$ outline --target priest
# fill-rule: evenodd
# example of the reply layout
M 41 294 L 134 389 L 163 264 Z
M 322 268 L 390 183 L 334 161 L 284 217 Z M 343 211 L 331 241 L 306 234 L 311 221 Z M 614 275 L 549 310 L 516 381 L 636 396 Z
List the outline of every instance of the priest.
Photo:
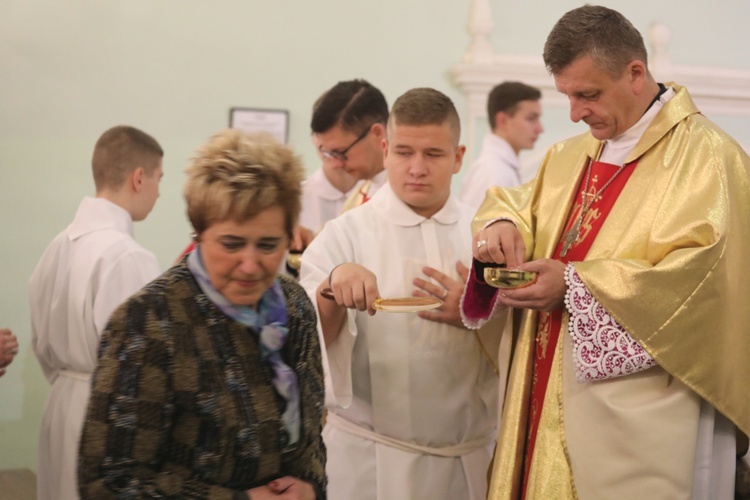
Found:
M 467 324 L 477 327 L 503 309 L 514 308 L 520 317 L 489 495 L 491 499 L 522 498 L 681 498 L 704 499 L 733 498 L 737 436 L 750 432 L 750 399 L 740 381 L 748 379 L 750 274 L 749 176 L 750 159 L 736 142 L 698 111 L 686 88 L 674 83 L 658 83 L 649 72 L 642 36 L 620 12 L 588 4 L 565 14 L 553 28 L 544 47 L 544 59 L 558 90 L 569 99 L 571 120 L 586 122 L 589 132 L 551 147 L 534 182 L 520 188 L 490 190 L 473 223 L 474 268 L 500 265 L 538 273 L 536 283 L 521 289 L 497 290 L 484 283 L 478 273 L 472 272 L 464 293 L 462 313 Z

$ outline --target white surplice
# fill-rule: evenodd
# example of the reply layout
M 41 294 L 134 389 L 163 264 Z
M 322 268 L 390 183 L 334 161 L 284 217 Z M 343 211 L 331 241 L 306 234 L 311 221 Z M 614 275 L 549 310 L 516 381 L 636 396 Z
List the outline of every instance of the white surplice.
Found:
M 311 230 L 315 233 L 319 232 L 325 223 L 339 215 L 347 199 L 353 191 L 358 188 L 361 183 L 356 183 L 354 187 L 347 192 L 340 192 L 328 179 L 321 167 L 303 182 L 302 189 L 302 208 L 299 220 L 299 224 Z
M 97 363 L 99 339 L 112 311 L 131 295 L 160 274 L 160 268 L 154 255 L 139 245 L 133 238 L 133 222 L 128 212 L 112 202 L 99 198 L 86 197 L 82 201 L 72 223 L 51 242 L 30 279 L 29 290 L 33 349 L 45 375 L 52 386 L 45 407 L 40 434 L 37 479 L 37 495 L 40 500 L 78 499 L 76 470 L 79 438 L 90 393 L 90 376 Z
M 471 331 L 422 319 L 415 313 L 378 312 L 373 316 L 350 309 L 339 337 L 324 352 L 328 418 L 323 434 L 328 451 L 328 497 L 332 500 L 485 499 L 487 472 L 495 440 L 499 381 Z M 470 222 L 474 212 L 453 197 L 429 220 L 417 214 L 397 198 L 387 183 L 369 202 L 330 221 L 303 254 L 301 283 L 315 301 L 315 290 L 336 264 L 353 261 L 375 272 L 381 297 L 412 296 L 414 277 L 423 276 L 422 268 L 429 265 L 458 280 L 457 260 L 468 266 L 471 256 Z M 502 327 L 496 322 L 479 332 L 484 345 L 497 364 Z M 500 356 L 501 374 L 507 366 L 508 343 Z
M 490 132 L 484 139 L 480 155 L 472 164 L 461 181 L 459 200 L 469 205 L 476 211 L 484 200 L 487 189 L 494 186 L 503 187 L 514 187 L 522 184 L 520 171 L 521 167 L 520 159 L 511 146 L 506 140 Z

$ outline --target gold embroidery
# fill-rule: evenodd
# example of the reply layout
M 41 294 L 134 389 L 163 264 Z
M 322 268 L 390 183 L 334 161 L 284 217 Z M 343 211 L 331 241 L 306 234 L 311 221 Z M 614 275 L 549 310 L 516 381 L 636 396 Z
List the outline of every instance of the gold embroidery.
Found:
M 546 312 L 540 312 L 538 331 L 536 341 L 536 350 L 538 359 L 545 359 L 547 354 L 547 349 L 549 342 L 551 326 L 551 315 Z

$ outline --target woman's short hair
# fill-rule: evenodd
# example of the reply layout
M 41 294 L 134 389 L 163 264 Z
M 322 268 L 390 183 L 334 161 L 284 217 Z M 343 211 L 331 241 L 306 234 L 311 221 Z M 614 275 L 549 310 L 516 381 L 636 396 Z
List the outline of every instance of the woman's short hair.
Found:
M 285 229 L 290 236 L 297 222 L 301 206 L 301 185 L 304 173 L 299 157 L 289 148 L 275 141 L 271 136 L 264 134 L 248 134 L 235 129 L 226 129 L 216 134 L 203 146 L 199 149 L 187 169 L 187 180 L 184 191 L 189 219 L 198 236 L 214 223 L 229 220 L 243 222 L 255 216 L 264 210 L 273 206 L 280 206 L 285 212 Z

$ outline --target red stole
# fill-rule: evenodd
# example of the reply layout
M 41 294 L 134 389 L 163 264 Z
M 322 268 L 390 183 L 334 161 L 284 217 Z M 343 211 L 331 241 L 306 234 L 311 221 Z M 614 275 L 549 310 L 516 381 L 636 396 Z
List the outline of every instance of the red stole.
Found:
M 573 261 L 583 261 L 614 204 L 635 168 L 637 161 L 627 164 L 622 171 L 618 174 L 619 166 L 592 160 L 590 168 L 592 169 L 586 199 L 586 204 L 616 173 L 617 176 L 593 202 L 585 215 L 580 227 L 580 237 L 570 248 L 565 257 L 561 256 L 565 234 L 570 230 L 579 217 L 582 209 L 582 194 L 585 187 L 586 170 L 584 172 L 566 224 L 552 258 L 567 263 Z M 534 450 L 539 422 L 551 370 L 553 359 L 561 329 L 564 307 L 550 312 L 540 312 L 535 343 L 535 350 L 532 373 L 532 386 L 528 417 L 527 438 L 524 461 L 523 496 L 525 497 L 526 486 Z
M 366 186 L 364 186 L 359 189 L 359 193 L 361 196 L 361 204 L 363 204 L 370 200 L 370 196 L 368 196 L 369 190 L 369 185 Z
M 184 249 L 180 255 L 177 260 L 178 261 L 191 252 L 197 247 L 196 242 L 193 241 Z

